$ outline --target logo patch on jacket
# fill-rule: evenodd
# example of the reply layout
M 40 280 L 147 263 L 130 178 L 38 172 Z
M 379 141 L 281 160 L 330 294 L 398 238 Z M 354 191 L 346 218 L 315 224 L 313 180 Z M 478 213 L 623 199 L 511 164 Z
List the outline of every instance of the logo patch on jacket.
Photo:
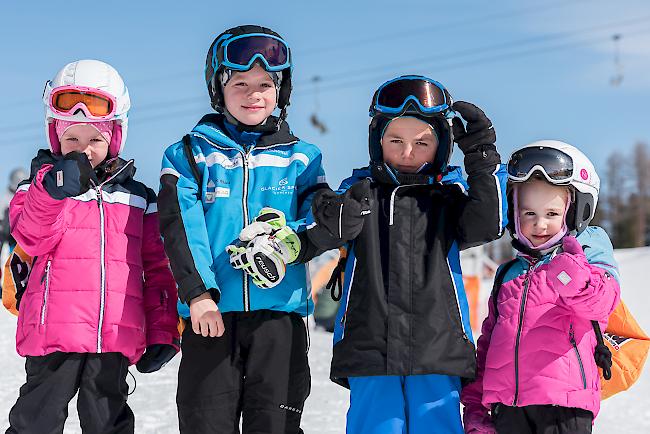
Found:
M 210 180 L 207 185 L 205 199 L 206 203 L 214 203 L 216 198 L 228 198 L 230 195 L 230 187 L 217 187 L 214 182 Z
M 289 185 L 289 181 L 286 176 L 279 181 L 277 185 L 271 186 L 264 186 L 260 188 L 260 191 L 265 192 L 269 191 L 276 195 L 289 194 L 293 193 L 295 189 L 295 185 Z

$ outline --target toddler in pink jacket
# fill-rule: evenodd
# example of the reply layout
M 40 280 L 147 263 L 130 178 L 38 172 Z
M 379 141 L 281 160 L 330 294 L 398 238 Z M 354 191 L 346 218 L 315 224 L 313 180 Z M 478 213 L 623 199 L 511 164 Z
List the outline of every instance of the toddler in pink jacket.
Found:
M 563 142 L 545 140 L 530 144 L 514 152 L 508 163 L 509 189 L 509 223 L 514 246 L 519 252 L 516 258 L 498 271 L 502 284 L 496 283 L 489 302 L 489 316 L 484 320 L 477 348 L 477 373 L 475 381 L 464 387 L 460 396 L 464 406 L 465 433 L 515 433 L 519 434 L 590 433 L 600 405 L 600 376 L 594 357 L 597 340 L 592 321 L 597 321 L 603 331 L 619 299 L 618 273 L 610 240 L 603 229 L 588 225 L 595 213 L 600 182 L 592 164 L 582 152 Z
M 30 180 L 22 182 L 10 206 L 10 231 L 24 251 L 34 258 L 25 292 L 15 294 L 19 312 L 16 339 L 17 352 L 26 358 L 27 382 L 21 387 L 19 397 L 9 414 L 9 433 L 38 433 L 63 432 L 69 402 L 78 391 L 78 411 L 83 433 L 134 433 L 134 416 L 127 403 L 127 368 L 134 363 L 141 372 L 153 372 L 170 360 L 178 350 L 176 299 L 177 291 L 159 234 L 155 192 L 134 179 L 134 162 L 118 158 L 126 140 L 127 116 L 130 105 L 128 91 L 117 71 L 101 61 L 83 60 L 66 65 L 46 86 L 44 97 L 46 108 L 46 132 L 51 150 L 39 150 L 32 163 Z

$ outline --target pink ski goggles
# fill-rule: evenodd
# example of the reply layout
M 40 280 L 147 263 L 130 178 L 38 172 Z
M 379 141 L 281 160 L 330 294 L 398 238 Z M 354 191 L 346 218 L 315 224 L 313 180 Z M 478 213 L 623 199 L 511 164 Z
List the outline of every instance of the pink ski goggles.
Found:
M 97 121 L 110 120 L 114 117 L 116 110 L 116 98 L 112 95 L 99 89 L 80 86 L 61 86 L 52 90 L 49 101 L 49 106 L 53 113 L 60 116 L 72 116 L 79 108 L 83 112 L 87 119 Z

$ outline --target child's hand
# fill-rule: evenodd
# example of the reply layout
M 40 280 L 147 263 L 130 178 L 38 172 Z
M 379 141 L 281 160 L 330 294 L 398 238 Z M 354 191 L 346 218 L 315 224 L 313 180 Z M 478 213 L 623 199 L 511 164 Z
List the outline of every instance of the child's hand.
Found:
M 453 120 L 453 130 L 454 140 L 458 145 L 462 152 L 465 154 L 475 151 L 482 145 L 493 145 L 496 141 L 496 134 L 491 121 L 480 108 L 470 103 L 462 101 L 458 101 L 452 104 L 452 109 L 461 115 L 463 119 L 468 123 L 466 129 L 461 119 L 456 116 Z
M 590 279 L 590 269 L 582 247 L 575 237 L 571 236 L 565 236 L 563 240 L 563 252 L 554 257 L 549 263 L 547 271 L 547 277 L 552 287 L 556 289 L 561 296 L 570 297 L 578 295 L 584 289 L 588 286 Z
M 85 153 L 75 152 L 70 152 L 61 159 L 56 162 L 48 173 L 43 177 L 43 185 L 45 189 L 51 197 L 58 200 L 62 200 L 68 197 L 75 197 L 87 191 L 90 187 L 91 180 L 97 185 L 97 179 L 95 173 Z
M 190 300 L 190 313 L 193 331 L 197 334 L 200 334 L 204 337 L 221 337 L 224 333 L 225 329 L 222 317 L 216 304 L 208 292 Z
M 230 263 L 233 268 L 245 271 L 252 279 L 255 285 L 261 288 L 271 288 L 278 285 L 284 278 L 286 270 L 286 263 L 281 253 L 280 242 L 271 235 L 260 235 L 247 243 L 241 242 L 236 245 L 230 245 L 226 247 L 226 251 L 230 256 Z
M 243 228 L 239 235 L 239 239 L 244 242 L 248 242 L 253 240 L 257 237 L 263 237 L 269 235 L 265 239 L 270 240 L 269 245 L 282 260 L 285 264 L 289 264 L 295 261 L 300 254 L 301 244 L 299 237 L 286 223 L 286 219 L 283 212 L 269 207 L 264 207 L 252 223 Z
M 314 198 L 312 209 L 317 224 L 324 226 L 330 233 L 334 237 L 347 241 L 351 240 L 357 237 L 362 230 L 365 216 L 371 213 L 372 204 L 370 197 L 370 180 L 365 179 L 362 181 L 358 182 L 353 185 L 343 194 L 337 194 L 329 190 L 318 193 L 318 196 Z
M 287 265 L 295 261 L 300 254 L 301 244 L 299 237 L 286 223 L 284 212 L 266 206 L 252 223 L 243 228 L 239 235 L 239 242 L 226 247 L 226 251 L 230 256 L 230 263 L 233 268 L 245 271 L 259 288 L 270 288 L 279 284 L 284 277 Z
M 142 373 L 149 373 L 157 371 L 160 369 L 173 358 L 178 351 L 174 346 L 166 344 L 154 344 L 147 347 L 145 352 L 138 362 L 136 364 L 136 369 Z

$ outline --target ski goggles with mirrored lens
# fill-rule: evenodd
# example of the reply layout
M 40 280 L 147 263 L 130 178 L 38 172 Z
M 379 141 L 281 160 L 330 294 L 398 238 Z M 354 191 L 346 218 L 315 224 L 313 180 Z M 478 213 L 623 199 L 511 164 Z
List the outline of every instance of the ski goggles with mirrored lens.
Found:
M 572 158 L 566 153 L 554 148 L 536 146 L 521 149 L 512 154 L 508 162 L 507 167 L 508 176 L 511 181 L 519 182 L 523 182 L 529 179 L 535 172 L 539 171 L 552 184 L 568 184 L 572 179 L 574 171 L 574 166 Z
M 417 76 L 404 76 L 388 82 L 382 85 L 376 93 L 371 110 L 371 117 L 378 113 L 389 114 L 399 114 L 403 113 L 409 103 L 414 104 L 421 113 L 425 115 L 439 113 L 450 110 L 451 101 L 448 94 L 443 86 L 439 83 L 433 80 Z
M 227 40 L 223 45 L 223 65 L 231 69 L 244 71 L 250 69 L 256 60 L 260 60 L 264 65 L 266 70 L 270 72 L 277 72 L 290 67 L 289 48 L 284 40 L 275 36 L 266 34 L 256 34 L 254 33 L 237 36 Z
M 55 88 L 51 93 L 49 104 L 51 110 L 56 114 L 63 116 L 72 116 L 80 108 L 88 119 L 97 120 L 109 120 L 113 118 L 116 110 L 116 100 L 114 96 L 108 93 L 98 89 L 78 86 L 63 86 Z

